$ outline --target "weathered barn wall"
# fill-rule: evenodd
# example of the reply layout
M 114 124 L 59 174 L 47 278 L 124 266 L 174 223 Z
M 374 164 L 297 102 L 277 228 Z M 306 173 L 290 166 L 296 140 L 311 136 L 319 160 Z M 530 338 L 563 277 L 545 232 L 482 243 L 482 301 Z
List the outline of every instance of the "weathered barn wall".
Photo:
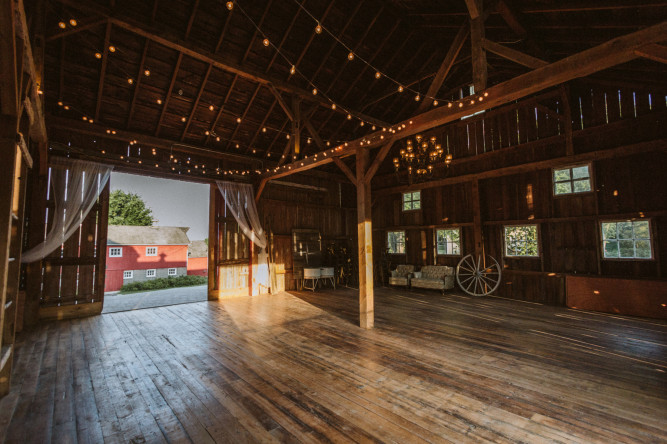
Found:
M 392 186 L 397 177 L 388 173 L 374 181 L 374 248 L 376 253 L 386 249 L 387 230 L 406 230 L 406 254 L 390 256 L 392 263 L 456 265 L 462 256 L 474 252 L 474 211 L 473 180 L 479 181 L 480 228 L 484 238 L 484 250 L 500 262 L 504 269 L 503 280 L 497 294 L 509 298 L 559 305 L 566 305 L 565 275 L 583 275 L 634 278 L 662 278 L 667 272 L 664 258 L 667 253 L 667 180 L 664 173 L 667 157 L 665 95 L 627 90 L 596 90 L 580 85 L 569 93 L 573 125 L 571 157 L 575 160 L 594 152 L 586 161 L 572 162 L 591 166 L 593 192 L 555 197 L 552 188 L 552 165 L 566 166 L 568 157 L 560 96 L 545 94 L 543 100 L 530 100 L 450 125 L 434 133 L 455 155 L 448 178 L 413 186 Z M 614 260 L 601 258 L 600 221 L 635 218 L 650 219 L 653 251 L 652 260 Z M 519 258 L 503 257 L 503 225 L 537 224 L 540 248 L 539 258 Z M 461 227 L 461 256 L 435 256 L 434 230 L 450 227 Z M 401 210 L 402 190 L 422 190 L 422 210 L 407 212 Z

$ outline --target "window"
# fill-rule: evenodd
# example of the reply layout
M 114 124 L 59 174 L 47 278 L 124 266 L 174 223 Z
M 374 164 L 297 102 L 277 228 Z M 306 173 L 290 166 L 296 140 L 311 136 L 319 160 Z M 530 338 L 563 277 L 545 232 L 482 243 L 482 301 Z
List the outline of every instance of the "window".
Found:
M 505 256 L 524 257 L 539 257 L 538 238 L 538 232 L 537 225 L 520 225 L 518 226 L 505 226 L 504 229 L 505 251 Z
M 408 211 L 417 210 L 421 209 L 421 191 L 416 191 L 412 192 L 403 193 L 403 211 Z
M 129 271 L 124 271 L 123 274 L 123 279 L 132 279 L 133 277 L 133 271 L 131 270 Z
M 460 255 L 460 248 L 461 244 L 460 237 L 460 228 L 453 228 L 451 229 L 438 229 L 436 232 L 436 237 L 437 255 Z
M 177 269 L 175 268 L 169 268 L 168 271 L 168 276 L 176 276 L 177 274 Z
M 622 221 L 602 222 L 601 225 L 603 254 L 604 258 L 635 259 L 652 259 L 652 251 L 650 235 L 650 227 L 648 219 L 638 221 Z
M 109 257 L 122 257 L 122 247 L 112 247 L 110 248 L 109 249 Z
M 580 165 L 571 167 L 553 170 L 553 177 L 554 195 L 562 195 L 588 192 L 592 191 L 590 176 L 590 170 L 589 165 Z
M 146 276 L 147 278 L 152 277 L 156 277 L 156 269 L 147 269 L 146 272 Z
M 146 256 L 157 256 L 157 247 L 146 247 Z
M 390 254 L 405 254 L 405 231 L 389 231 L 387 234 L 387 252 Z

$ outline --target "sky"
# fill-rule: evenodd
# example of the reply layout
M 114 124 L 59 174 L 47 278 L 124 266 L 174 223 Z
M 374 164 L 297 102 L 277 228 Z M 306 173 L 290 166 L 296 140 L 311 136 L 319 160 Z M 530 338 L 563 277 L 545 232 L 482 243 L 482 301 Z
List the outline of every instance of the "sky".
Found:
M 189 227 L 188 236 L 190 240 L 202 240 L 208 238 L 209 202 L 209 185 L 176 180 L 156 178 L 131 174 L 112 172 L 110 182 L 111 191 L 120 189 L 125 192 L 138 194 L 152 211 L 154 219 L 158 219 L 154 226 L 170 226 Z

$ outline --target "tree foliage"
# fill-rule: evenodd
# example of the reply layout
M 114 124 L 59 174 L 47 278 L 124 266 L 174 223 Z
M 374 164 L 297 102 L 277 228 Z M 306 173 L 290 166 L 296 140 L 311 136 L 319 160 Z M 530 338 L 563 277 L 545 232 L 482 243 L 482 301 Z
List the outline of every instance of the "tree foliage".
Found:
M 120 190 L 115 190 L 110 194 L 109 203 L 109 225 L 116 225 L 152 226 L 153 222 L 152 211 L 144 202 L 139 195 L 132 193 L 126 193 Z

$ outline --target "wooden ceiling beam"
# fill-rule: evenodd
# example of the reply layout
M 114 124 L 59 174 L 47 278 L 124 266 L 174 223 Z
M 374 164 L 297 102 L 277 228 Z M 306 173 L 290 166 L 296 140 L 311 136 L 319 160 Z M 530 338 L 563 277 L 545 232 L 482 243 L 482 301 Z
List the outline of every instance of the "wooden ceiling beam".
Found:
M 557 85 L 604 70 L 613 66 L 638 58 L 634 51 L 649 44 L 661 42 L 667 34 L 667 20 L 639 31 L 613 39 L 602 44 L 498 84 L 487 89 L 483 101 L 474 100 L 472 105 L 465 100 L 462 107 L 439 107 L 394 125 L 395 129 L 405 124 L 406 128 L 396 133 L 396 137 L 407 137 L 458 120 L 462 117 L 480 111 L 503 105 Z M 330 163 L 332 156 L 342 157 L 354 154 L 359 146 L 371 149 L 385 144 L 385 133 L 378 131 L 334 148 L 326 158 L 312 159 L 303 159 L 285 166 L 278 172 L 265 174 L 270 178 L 282 177 Z M 479 97 L 480 90 L 475 97 Z
M 667 63 L 667 47 L 659 44 L 650 44 L 635 50 L 635 54 L 641 57 L 649 59 L 663 64 Z
M 195 0 L 192 8 L 191 11 L 186 29 L 185 34 L 185 40 L 187 40 L 191 31 L 199 4 L 200 0 Z
M 204 91 L 213 66 L 209 64 L 206 71 L 199 89 L 198 93 L 196 97 L 191 111 L 180 138 L 180 142 L 184 140 L 198 107 L 201 97 Z
M 470 18 L 472 19 L 476 19 L 481 16 L 481 11 L 480 2 L 477 0 L 465 0 L 466 6 L 468 10 Z
M 524 23 L 524 22 L 519 13 L 514 10 L 508 3 L 508 0 L 498 0 L 496 7 L 497 11 L 501 16 L 505 22 L 515 34 L 525 41 L 530 49 L 537 54 L 543 57 L 546 57 L 546 51 L 543 42 L 539 41 Z
M 84 24 L 80 24 L 75 28 L 60 31 L 50 35 L 45 38 L 46 42 L 52 41 L 66 37 L 77 33 L 91 29 L 101 25 L 107 23 L 108 19 L 104 18 L 99 20 L 93 21 L 89 23 Z
M 443 61 L 438 69 L 432 82 L 428 89 L 426 94 L 422 102 L 417 109 L 416 114 L 419 114 L 427 109 L 433 102 L 432 97 L 436 97 L 459 54 L 465 43 L 470 32 L 470 24 L 466 21 L 461 26 L 450 46 L 448 51 Z
M 376 156 L 372 163 L 369 167 L 367 171 L 364 179 L 366 183 L 370 183 L 370 182 L 375 175 L 384 160 L 394 144 L 395 139 L 391 138 L 380 150 Z
M 269 0 L 264 10 L 259 22 L 247 47 L 241 60 L 240 65 L 244 65 L 251 50 L 257 39 L 259 33 L 259 29 L 262 29 L 265 19 L 271 7 L 273 0 Z
M 108 59 L 110 37 L 112 25 L 111 22 L 107 21 L 104 40 L 104 47 L 102 55 L 102 64 L 100 70 L 100 74 L 99 78 L 95 112 L 94 117 L 96 122 L 98 121 L 102 103 L 103 89 L 104 85 L 104 81 Z
M 158 121 L 155 132 L 155 136 L 157 137 L 161 128 L 161 125 L 168 106 L 170 100 L 180 67 L 183 57 L 183 53 L 179 53 L 175 65 L 172 75 L 167 93 L 163 100 L 162 109 Z
M 269 85 L 269 89 L 284 112 L 290 121 L 294 121 L 295 117 L 293 112 L 289 105 L 285 101 L 281 94 L 273 85 Z
M 312 139 L 314 140 L 317 147 L 321 150 L 325 150 L 326 146 L 319 135 L 317 131 L 312 124 L 308 118 L 303 118 L 302 121 L 305 127 L 311 135 Z
M 484 18 L 480 15 L 473 17 L 471 13 L 470 29 L 473 79 L 473 83 L 475 91 L 480 91 L 486 89 L 488 80 L 488 70 L 486 53 L 483 46 L 483 41 L 485 37 Z M 481 12 L 481 0 L 465 0 L 469 4 L 475 2 L 478 4 Z
M 138 22 L 129 18 L 120 18 L 114 17 L 110 9 L 73 0 L 55 0 L 59 2 L 81 11 L 106 17 L 112 24 L 135 34 L 148 38 L 161 45 L 198 60 L 212 64 L 216 68 L 233 73 L 239 76 L 264 85 L 271 83 L 278 89 L 311 102 L 318 103 L 327 108 L 331 108 L 328 100 L 318 95 L 313 95 L 311 91 L 298 87 L 271 77 L 247 67 L 243 67 L 225 58 L 204 49 L 196 47 L 190 43 L 172 34 L 159 31 L 147 24 Z M 353 111 L 365 120 L 380 125 L 388 125 L 386 123 L 357 111 Z M 357 8 L 361 5 L 359 1 Z
M 506 59 L 527 67 L 532 69 L 536 69 L 548 65 L 548 62 L 531 56 L 524 53 L 489 40 L 484 38 L 482 45 L 486 50 L 502 57 Z
M 224 111 L 230 96 L 234 89 L 239 76 L 235 75 L 227 92 L 221 104 L 214 120 L 209 131 L 209 133 L 206 137 L 205 144 L 207 146 L 212 136 L 212 133 L 216 132 L 216 128 Z
M 274 100 L 268 111 L 265 115 L 253 137 L 252 138 L 246 151 L 247 154 L 253 146 L 260 132 L 265 126 L 266 122 L 273 111 L 277 103 L 277 100 Z
M 231 145 L 235 143 L 234 139 L 240 127 L 244 122 L 246 118 L 247 114 L 253 103 L 258 93 L 262 86 L 263 85 L 258 83 L 251 97 L 248 101 L 241 117 L 241 122 L 237 123 L 231 136 L 227 144 L 226 149 L 228 151 Z
M 125 126 L 128 130 L 132 119 L 141 82 L 144 76 L 143 74 L 145 62 L 150 41 L 149 39 L 145 39 L 144 47 L 143 49 L 135 84 L 132 98 L 129 109 L 126 124 Z
M 194 154 L 203 154 L 220 159 L 227 159 L 242 163 L 254 165 L 259 165 L 260 161 L 246 156 L 222 152 L 208 148 L 191 145 L 184 145 L 180 141 L 156 137 L 136 132 L 118 129 L 114 129 L 117 134 L 110 134 L 106 131 L 110 129 L 108 126 L 97 123 L 92 124 L 76 119 L 71 119 L 49 114 L 48 119 L 48 128 L 60 129 L 76 133 L 114 140 L 118 140 L 127 143 L 128 140 L 136 140 L 141 144 L 168 149 L 172 149 L 183 152 L 190 152 Z
M 357 183 L 357 179 L 355 175 L 348 166 L 344 162 L 341 158 L 335 157 L 333 159 L 334 162 L 350 181 L 352 184 L 356 185 Z

